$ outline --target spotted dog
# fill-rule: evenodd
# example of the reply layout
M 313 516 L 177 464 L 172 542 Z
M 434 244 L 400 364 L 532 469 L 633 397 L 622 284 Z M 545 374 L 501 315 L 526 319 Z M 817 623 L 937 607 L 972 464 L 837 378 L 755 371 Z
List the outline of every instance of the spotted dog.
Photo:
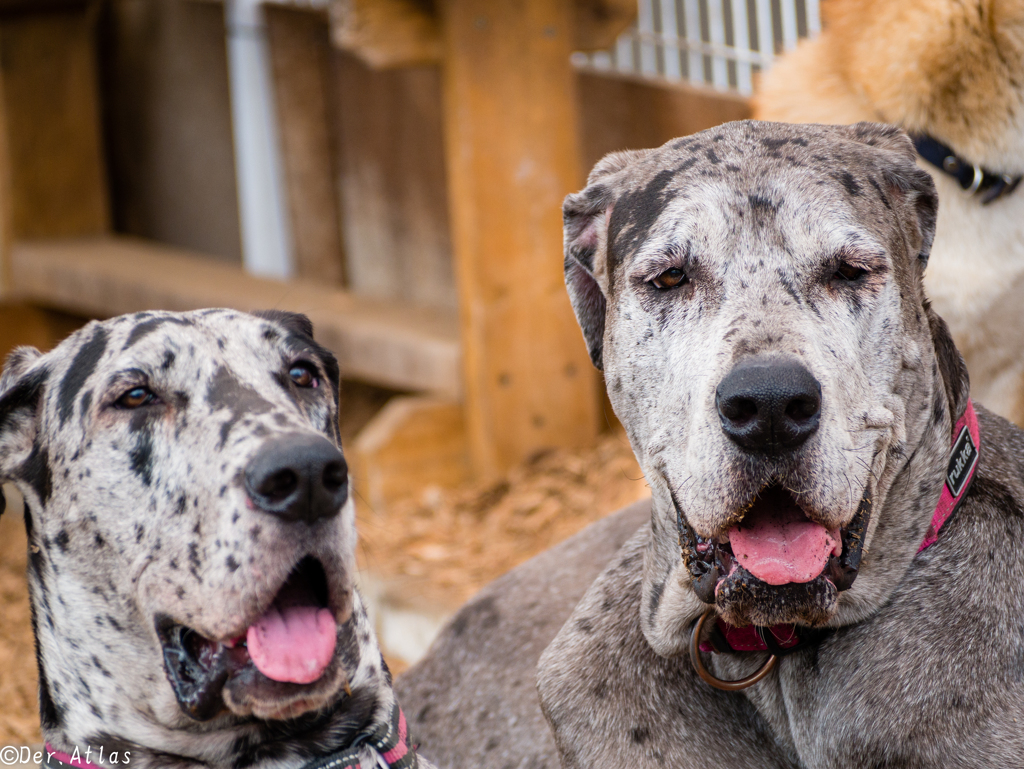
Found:
M 0 480 L 14 482 L 24 496 L 29 553 L 28 577 L 37 654 L 42 732 L 53 760 L 83 758 L 108 767 L 120 762 L 145 767 L 336 767 L 417 766 L 384 663 L 358 592 L 354 588 L 354 511 L 337 430 L 339 371 L 335 356 L 315 342 L 306 317 L 282 312 L 249 314 L 214 308 L 185 314 L 143 313 L 88 324 L 46 355 L 28 347 L 11 353 L 0 381 Z
M 843 127 L 740 122 L 674 141 L 656 150 L 612 154 L 595 166 L 585 190 L 568 197 L 564 205 L 567 287 L 588 346 L 652 491 L 652 500 L 615 515 L 494 583 L 455 617 L 426 660 L 398 683 L 425 755 L 461 767 L 916 767 L 1017 765 L 1024 750 L 1024 589 L 1024 433 L 970 400 L 966 370 L 944 323 L 930 308 L 921 285 L 936 223 L 937 199 L 931 177 L 916 166 L 911 141 L 896 129 L 872 123 Z M 442 676 L 446 660 L 456 660 L 460 678 Z

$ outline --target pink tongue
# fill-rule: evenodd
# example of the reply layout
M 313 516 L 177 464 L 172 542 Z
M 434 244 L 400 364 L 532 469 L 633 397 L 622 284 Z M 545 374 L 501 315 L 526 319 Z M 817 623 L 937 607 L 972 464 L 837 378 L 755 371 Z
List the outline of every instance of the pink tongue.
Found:
M 332 660 L 335 648 L 337 627 L 331 611 L 313 606 L 280 606 L 276 602 L 257 622 L 248 628 L 246 639 L 249 655 L 258 670 L 266 677 L 276 681 L 306 684 L 317 680 Z
M 754 576 L 771 585 L 809 582 L 822 573 L 832 553 L 841 554 L 841 543 L 838 529 L 831 532 L 820 525 L 809 520 L 785 492 L 775 493 L 768 491 L 763 502 L 759 499 L 740 523 L 729 530 L 729 539 L 736 561 Z

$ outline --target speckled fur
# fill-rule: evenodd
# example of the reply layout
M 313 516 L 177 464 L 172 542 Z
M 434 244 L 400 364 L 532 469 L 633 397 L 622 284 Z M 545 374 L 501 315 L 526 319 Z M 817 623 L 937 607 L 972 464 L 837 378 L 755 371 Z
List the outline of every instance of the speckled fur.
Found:
M 346 745 L 373 715 L 389 712 L 394 699 L 390 678 L 358 592 L 353 589 L 355 525 L 351 498 L 337 516 L 313 523 L 289 522 L 254 509 L 242 484 L 245 464 L 266 441 L 286 433 L 319 433 L 337 444 L 338 370 L 334 356 L 315 342 L 305 317 L 274 312 L 259 317 L 227 309 L 186 313 L 142 313 L 89 324 L 47 354 L 23 347 L 10 355 L 0 382 L 0 480 L 15 482 L 24 496 L 30 553 L 28 575 L 39 670 L 41 722 L 45 740 L 62 750 L 130 751 L 132 767 L 298 767 L 309 758 Z M 200 723 L 183 714 L 167 679 L 153 618 L 163 613 L 213 639 L 238 632 L 262 613 L 296 563 L 309 554 L 325 567 L 331 593 L 341 602 L 336 658 L 315 684 L 241 697 L 225 688 L 226 712 Z M 159 405 L 129 411 L 113 407 L 119 396 L 143 382 L 159 397 Z M 309 361 L 319 370 L 321 387 L 300 389 L 287 376 L 296 359 Z
M 417 724 L 428 756 L 443 729 L 449 755 L 472 739 L 441 713 L 457 706 L 464 722 L 475 723 L 469 705 L 484 706 L 490 722 L 515 724 L 532 717 L 536 706 L 516 689 L 498 705 L 479 699 L 513 654 L 510 642 L 520 616 L 543 615 L 562 628 L 540 658 L 537 689 L 554 736 L 501 744 L 501 757 L 472 764 L 484 767 L 903 767 L 1012 765 L 1024 749 L 1024 686 L 1021 666 L 1024 558 L 1019 546 L 1024 530 L 1024 434 L 980 406 L 982 456 L 973 488 L 934 546 L 916 554 L 939 495 L 949 452 L 951 424 L 965 409 L 968 376 L 945 325 L 928 307 L 921 284 L 935 225 L 936 197 L 929 176 L 915 166 L 912 145 L 898 130 L 868 123 L 849 127 L 803 126 L 746 122 L 726 125 L 649 151 L 611 155 L 596 166 L 584 191 L 568 197 L 565 204 L 567 285 L 593 359 L 603 369 L 611 400 L 652 488 L 651 517 L 611 560 L 604 555 L 625 511 L 563 546 L 557 568 L 534 561 L 511 573 L 488 596 L 492 629 L 476 628 L 470 648 L 449 633 L 437 648 L 475 672 L 472 678 L 443 683 L 429 677 L 440 661 L 432 656 L 399 685 L 410 712 L 428 708 Z M 723 693 L 699 681 L 684 653 L 693 622 L 707 608 L 692 592 L 677 540 L 675 501 L 694 530 L 720 536 L 770 477 L 781 478 L 812 518 L 826 525 L 847 525 L 865 493 L 875 503 L 863 563 L 853 588 L 841 594 L 819 644 L 784 658 L 764 681 L 741 693 Z M 715 387 L 736 363 L 754 355 L 794 359 L 808 368 L 822 385 L 821 428 L 787 460 L 747 457 L 723 435 L 714 403 Z M 764 661 L 761 654 L 705 655 L 706 664 L 724 679 L 749 673 Z M 685 269 L 690 284 L 659 293 L 647 281 L 671 266 Z M 832 280 L 839 257 L 871 270 L 855 286 Z M 461 616 L 471 628 L 479 606 L 471 601 Z M 499 680 L 529 676 L 519 663 Z M 607 564 L 585 592 L 578 585 Z

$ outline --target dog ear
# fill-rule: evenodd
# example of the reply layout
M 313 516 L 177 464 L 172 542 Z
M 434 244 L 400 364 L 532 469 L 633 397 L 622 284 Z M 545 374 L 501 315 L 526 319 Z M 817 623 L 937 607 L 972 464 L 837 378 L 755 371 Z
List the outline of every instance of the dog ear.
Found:
M 47 367 L 35 365 L 42 356 L 37 349 L 29 347 L 19 347 L 9 355 L 0 378 L 0 482 L 12 480 L 21 460 L 30 453 L 36 434 L 36 415 L 43 389 L 49 375 Z M 0 490 L 0 513 L 4 511 L 5 501 Z
M 935 350 L 936 360 L 943 381 L 953 425 L 961 418 L 966 408 L 969 395 L 969 375 L 964 359 L 955 345 L 946 323 L 932 308 L 926 299 L 924 305 Z
M 564 270 L 567 289 L 573 309 L 584 336 L 591 360 L 598 369 L 603 369 L 602 353 L 606 306 L 606 300 L 596 276 L 598 266 L 605 254 L 608 222 L 616 197 L 613 176 L 650 152 L 642 150 L 617 152 L 607 155 L 595 165 L 588 178 L 588 185 L 584 190 L 567 196 L 563 205 Z
M 931 175 L 916 165 L 917 153 L 909 136 L 897 127 L 879 123 L 861 122 L 848 127 L 849 134 L 859 142 L 892 152 L 898 156 L 884 166 L 881 171 L 886 187 L 914 211 L 913 225 L 915 229 L 912 233 L 919 264 L 922 271 L 927 264 L 933 242 L 937 218 L 938 196 Z

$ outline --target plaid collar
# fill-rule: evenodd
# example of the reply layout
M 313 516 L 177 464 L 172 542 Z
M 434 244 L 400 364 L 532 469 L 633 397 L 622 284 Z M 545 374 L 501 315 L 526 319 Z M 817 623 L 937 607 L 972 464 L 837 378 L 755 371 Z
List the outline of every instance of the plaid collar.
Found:
M 418 769 L 420 765 L 414 748 L 409 746 L 406 719 L 397 702 L 393 702 L 388 718 L 376 723 L 372 723 L 358 735 L 351 745 L 338 752 L 310 760 L 301 769 Z M 53 749 L 47 742 L 41 769 L 103 769 L 85 758 L 77 748 L 70 754 Z M 102 748 L 97 760 L 103 761 Z

